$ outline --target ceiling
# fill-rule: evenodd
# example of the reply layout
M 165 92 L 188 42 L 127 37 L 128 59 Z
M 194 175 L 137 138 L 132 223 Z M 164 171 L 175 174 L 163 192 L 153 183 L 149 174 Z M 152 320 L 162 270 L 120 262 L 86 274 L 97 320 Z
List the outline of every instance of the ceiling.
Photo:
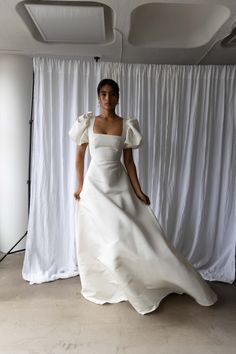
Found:
M 85 58 L 98 57 L 105 61 L 165 64 L 236 64 L 236 32 L 228 47 L 226 38 L 231 34 L 236 26 L 236 0 L 158 0 L 114 0 L 92 1 L 34 1 L 0 0 L 0 54 L 22 54 L 30 56 L 52 56 L 72 58 L 84 57 Z

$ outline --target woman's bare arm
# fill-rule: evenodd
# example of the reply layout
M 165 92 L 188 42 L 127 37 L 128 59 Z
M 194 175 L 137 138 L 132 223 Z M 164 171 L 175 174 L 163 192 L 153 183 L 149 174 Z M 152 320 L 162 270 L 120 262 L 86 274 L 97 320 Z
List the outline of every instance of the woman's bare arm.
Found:
M 75 164 L 77 179 L 77 189 L 73 196 L 77 199 L 81 198 L 80 197 L 80 194 L 82 190 L 84 177 L 84 159 L 86 150 L 88 143 L 83 143 L 85 144 L 79 145 L 77 146 L 76 151 L 76 155 Z
M 142 200 L 145 204 L 150 204 L 150 201 L 148 196 L 143 193 L 138 179 L 136 167 L 133 159 L 132 148 L 126 148 L 128 149 L 123 149 L 124 163 L 125 166 L 132 186 L 138 198 Z

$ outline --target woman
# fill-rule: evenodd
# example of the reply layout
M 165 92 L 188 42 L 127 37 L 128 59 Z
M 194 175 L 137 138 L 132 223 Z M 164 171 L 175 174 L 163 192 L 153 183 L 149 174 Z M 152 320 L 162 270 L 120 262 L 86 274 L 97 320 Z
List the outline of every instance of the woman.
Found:
M 77 143 L 76 162 L 76 170 L 78 182 L 78 187 L 74 195 L 76 202 L 75 218 L 76 222 L 76 234 L 78 258 L 78 264 L 82 288 L 81 293 L 87 299 L 98 304 L 113 303 L 128 300 L 138 313 L 145 314 L 155 310 L 163 298 L 172 292 L 190 294 L 200 305 L 209 306 L 216 302 L 217 297 L 200 275 L 182 255 L 170 245 L 150 206 L 150 199 L 141 189 L 132 155 L 132 148 L 138 148 L 142 143 L 142 137 L 137 119 L 120 117 L 114 112 L 119 99 L 119 86 L 114 80 L 104 79 L 99 84 L 97 90 L 101 110 L 101 114 L 96 117 L 90 112 L 77 118 L 70 130 L 68 135 Z M 92 159 L 84 179 L 84 157 L 88 143 Z M 124 165 L 121 161 L 122 150 Z

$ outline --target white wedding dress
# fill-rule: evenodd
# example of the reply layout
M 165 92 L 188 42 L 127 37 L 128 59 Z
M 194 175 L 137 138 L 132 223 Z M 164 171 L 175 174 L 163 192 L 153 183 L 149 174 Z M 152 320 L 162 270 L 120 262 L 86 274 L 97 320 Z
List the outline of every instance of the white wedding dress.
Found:
M 79 145 L 89 141 L 89 149 L 91 156 L 91 162 L 84 178 L 83 188 L 79 199 L 75 203 L 76 239 L 77 243 L 78 265 L 82 288 L 81 293 L 85 298 L 97 304 L 112 303 L 123 301 L 129 301 L 136 311 L 141 314 L 145 314 L 155 310 L 163 298 L 171 293 L 185 293 L 191 296 L 200 304 L 204 306 L 210 306 L 216 302 L 217 296 L 190 263 L 175 249 L 169 243 L 154 213 L 149 205 L 145 205 L 135 194 L 124 166 L 121 161 L 121 156 L 123 148 L 138 148 L 142 142 L 142 137 L 137 119 L 131 118 L 123 118 L 123 132 L 121 136 L 94 133 L 93 128 L 95 118 L 94 113 L 90 112 L 77 118 L 69 132 L 69 136 Z

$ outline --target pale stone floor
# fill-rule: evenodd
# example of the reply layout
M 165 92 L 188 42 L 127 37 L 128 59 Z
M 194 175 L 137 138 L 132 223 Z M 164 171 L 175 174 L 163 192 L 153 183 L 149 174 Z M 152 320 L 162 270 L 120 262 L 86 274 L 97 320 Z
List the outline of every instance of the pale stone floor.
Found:
M 0 266 L 0 354 L 122 354 L 236 354 L 236 284 L 230 284 L 215 282 L 210 284 L 218 295 L 219 299 L 218 303 L 212 307 L 202 307 L 187 295 L 172 294 L 165 298 L 157 310 L 147 315 L 139 315 L 127 301 L 115 304 L 96 305 L 83 298 L 80 292 L 80 278 L 76 277 L 37 285 L 31 285 L 22 279 L 21 272 L 24 253 L 18 253 L 7 256 Z

